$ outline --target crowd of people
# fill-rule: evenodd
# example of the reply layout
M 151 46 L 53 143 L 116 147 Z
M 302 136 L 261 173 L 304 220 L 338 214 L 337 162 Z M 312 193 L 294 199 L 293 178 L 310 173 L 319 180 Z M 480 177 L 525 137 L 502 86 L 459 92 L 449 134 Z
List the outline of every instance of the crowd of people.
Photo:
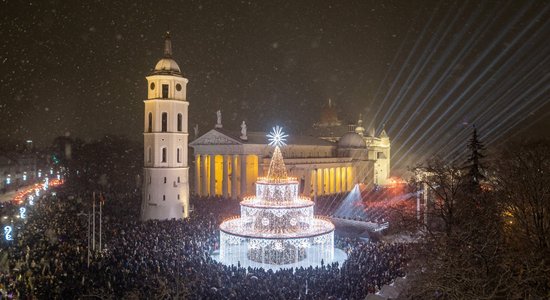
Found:
M 172 299 L 176 298 L 215 299 L 362 299 L 369 293 L 375 292 L 398 276 L 403 276 L 408 257 L 405 244 L 376 243 L 350 238 L 336 240 L 337 246 L 347 252 L 349 257 L 343 265 L 327 263 L 320 267 L 292 269 L 277 271 L 227 266 L 214 261 L 210 256 L 211 252 L 219 248 L 219 234 L 218 227 L 222 219 L 238 214 L 238 201 L 216 197 L 191 197 L 192 213 L 190 218 L 181 220 L 139 222 L 140 193 L 117 193 L 105 194 L 102 221 L 102 250 L 98 246 L 99 234 L 96 230 L 96 250 L 88 254 L 88 249 L 93 247 L 93 240 L 88 238 L 88 226 L 92 195 L 65 188 L 58 189 L 56 196 L 45 196 L 29 208 L 27 218 L 11 242 L 4 241 L 1 259 L 0 289 L 4 297 L 19 299 L 75 299 L 91 296 L 109 299 Z M 96 228 L 100 220 L 96 219 Z

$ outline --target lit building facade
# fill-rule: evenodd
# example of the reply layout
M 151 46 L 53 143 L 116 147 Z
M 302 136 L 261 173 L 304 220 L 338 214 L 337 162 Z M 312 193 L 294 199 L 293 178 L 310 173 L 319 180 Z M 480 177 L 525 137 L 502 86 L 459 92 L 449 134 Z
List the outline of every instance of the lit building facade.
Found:
M 170 37 L 167 33 L 165 41 L 164 57 L 157 63 L 151 74 L 147 77 L 148 97 L 144 102 L 145 106 L 144 123 L 144 162 L 143 193 L 141 215 L 142 220 L 157 219 L 179 219 L 188 217 L 189 211 L 189 186 L 188 147 L 188 109 L 189 103 L 186 96 L 186 86 L 189 80 L 184 78 L 178 65 L 172 58 L 172 50 Z
M 20 187 L 34 183 L 44 177 L 42 169 L 46 170 L 46 163 L 35 154 L 18 153 L 14 152 L 10 153 L 0 154 L 0 193 L 18 189 Z
M 342 136 L 329 138 L 291 135 L 288 140 L 288 145 L 282 148 L 289 175 L 298 179 L 300 183 L 300 193 L 309 196 L 323 195 L 350 191 L 357 182 L 372 186 L 386 184 L 390 174 L 390 140 L 384 129 L 378 136 L 366 135 L 361 120 L 356 124 L 346 126 L 347 130 Z M 214 128 L 190 143 L 194 151 L 194 193 L 201 196 L 220 195 L 225 197 L 240 198 L 254 193 L 256 178 L 265 176 L 273 148 L 268 146 L 265 132 L 238 133 L 225 130 L 220 123 Z

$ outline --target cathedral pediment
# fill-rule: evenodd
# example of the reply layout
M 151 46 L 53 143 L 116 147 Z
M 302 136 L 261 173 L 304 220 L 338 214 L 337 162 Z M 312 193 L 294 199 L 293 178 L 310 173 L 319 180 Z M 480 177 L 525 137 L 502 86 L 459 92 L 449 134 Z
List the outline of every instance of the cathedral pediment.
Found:
M 189 144 L 192 146 L 201 145 L 239 145 L 243 144 L 239 141 L 214 129 L 213 129 L 198 138 Z

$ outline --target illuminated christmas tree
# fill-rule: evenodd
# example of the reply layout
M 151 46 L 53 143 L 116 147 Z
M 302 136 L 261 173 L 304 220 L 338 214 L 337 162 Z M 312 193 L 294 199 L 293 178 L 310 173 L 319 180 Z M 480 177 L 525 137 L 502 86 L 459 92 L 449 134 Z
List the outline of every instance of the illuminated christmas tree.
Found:
M 259 178 L 256 183 L 256 195 L 244 199 L 241 203 L 241 216 L 237 218 L 232 218 L 221 223 L 220 228 L 220 245 L 219 258 L 221 262 L 230 265 L 238 264 L 247 266 L 269 268 L 279 266 L 292 267 L 306 267 L 334 261 L 335 256 L 334 241 L 334 225 L 328 220 L 314 216 L 314 204 L 310 198 L 299 195 L 299 188 L 300 184 L 296 178 L 288 177 L 286 168 L 280 148 L 285 145 L 286 135 L 278 125 L 268 136 L 270 145 L 275 147 L 268 172 L 267 178 Z M 339 252 L 338 260 L 343 261 L 346 257 L 344 252 Z
M 286 138 L 289 136 L 283 132 L 281 127 L 277 126 L 272 130 L 274 131 L 266 136 L 269 138 L 269 145 L 275 146 L 275 148 L 270 164 L 267 178 L 269 182 L 278 182 L 287 181 L 288 179 L 286 167 L 284 163 L 283 157 L 279 147 L 286 145 Z

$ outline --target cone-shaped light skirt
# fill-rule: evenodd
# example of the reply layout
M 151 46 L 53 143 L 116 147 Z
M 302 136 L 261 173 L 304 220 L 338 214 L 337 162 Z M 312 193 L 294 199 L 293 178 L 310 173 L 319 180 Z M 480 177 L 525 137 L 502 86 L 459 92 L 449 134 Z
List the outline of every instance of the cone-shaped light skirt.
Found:
M 280 182 L 287 181 L 288 179 L 286 167 L 279 146 L 276 146 L 271 160 L 268 172 L 267 178 L 269 182 Z

